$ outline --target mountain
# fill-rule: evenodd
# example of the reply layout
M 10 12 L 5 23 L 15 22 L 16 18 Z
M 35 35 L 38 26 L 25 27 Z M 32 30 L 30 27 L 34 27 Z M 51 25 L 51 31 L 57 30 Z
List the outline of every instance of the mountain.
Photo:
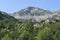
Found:
M 2 38 L 6 36 L 4 35 L 6 35 L 12 31 L 16 29 L 16 26 L 18 28 L 19 21 L 17 20 L 13 17 L 9 15 L 5 12 L 0 11 L 0 40 L 7 40 L 7 39 L 6 39 Z M 9 38 L 8 40 L 9 40 L 10 40 Z
M 53 14 L 48 17 L 48 19 L 49 21 L 60 20 L 60 10 L 53 12 Z
M 59 15 L 60 15 L 60 12 L 58 11 L 58 12 L 54 12 L 52 13 L 52 12 L 38 8 L 37 8 L 37 10 L 36 9 L 35 7 L 28 7 L 27 9 L 29 9 L 29 11 L 27 10 L 28 12 L 24 11 L 24 9 L 22 9 L 22 12 L 20 11 L 19 12 L 16 12 L 11 16 L 5 12 L 0 11 L 0 40 L 60 40 L 60 20 L 59 21 L 58 20 L 53 23 L 53 22 L 48 22 L 48 23 L 45 23 L 46 21 L 49 21 L 49 20 L 51 21 L 51 20 L 55 20 L 56 18 L 59 19 L 60 17 Z M 44 20 L 45 22 L 42 23 L 37 23 L 40 22 L 40 19 L 42 21 Z M 20 19 L 22 19 L 22 21 L 24 21 L 24 20 L 29 20 L 25 22 L 20 22 L 21 20 Z M 33 21 L 38 21 L 36 23 L 34 23 L 31 21 L 32 19 Z M 31 10 L 33 10 L 34 9 L 34 11 L 32 13 Z M 20 21 L 16 20 L 19 19 Z M 22 16 L 21 14 L 23 14 Z M 12 17 L 14 15 L 14 17 Z M 31 19 L 31 20 L 28 19 Z M 14 18 L 14 17 L 16 17 Z M 31 17 L 29 18 L 29 17 Z M 25 19 L 23 20 L 23 19 Z M 26 8 L 25 8 L 26 9 Z M 39 10 L 38 9 L 39 9 Z M 37 11 L 38 10 L 38 11 Z M 42 12 L 41 12 L 42 11 Z M 26 13 L 25 12 L 26 12 Z M 20 14 L 20 15 L 19 14 Z M 16 18 L 16 19 L 15 18 Z M 23 19 L 22 19 L 23 18 Z
M 52 17 L 58 20 L 60 20 L 60 10 L 54 12 L 55 15 Z
M 19 20 L 19 21 L 23 22 L 27 20 L 32 20 L 34 22 L 41 22 L 43 20 L 47 19 L 49 16 L 50 15 L 54 14 L 50 11 L 39 8 L 35 7 L 28 7 L 23 9 L 22 9 L 19 11 L 12 14 L 10 15 L 12 16 Z
M 5 12 L 0 11 L 0 29 L 3 28 L 7 28 L 7 26 L 10 27 L 11 26 L 12 28 L 13 24 L 15 25 L 17 22 L 18 24 L 18 20 L 13 17 L 9 15 Z
M 0 11 L 0 20 L 6 20 L 4 19 L 8 20 L 12 20 L 16 19 L 8 14 L 8 13 Z

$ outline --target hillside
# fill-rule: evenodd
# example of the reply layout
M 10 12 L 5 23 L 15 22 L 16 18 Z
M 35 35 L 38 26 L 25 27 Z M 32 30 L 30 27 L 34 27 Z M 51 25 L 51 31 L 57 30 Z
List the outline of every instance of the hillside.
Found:
M 31 10 L 33 9 L 33 7 L 30 8 L 30 7 L 28 8 L 30 12 L 27 13 L 24 13 L 24 12 L 26 12 L 27 9 L 22 10 L 22 12 L 21 12 L 23 15 L 20 14 L 20 13 L 17 13 L 17 12 L 12 15 L 15 15 L 13 17 L 6 13 L 6 12 L 2 12 L 2 11 L 0 11 L 0 40 L 60 40 L 60 20 L 59 20 L 60 17 L 59 17 L 59 15 L 58 15 L 60 12 L 58 13 L 58 12 L 55 12 L 53 13 L 49 11 L 48 13 L 46 10 L 43 10 L 43 12 L 41 14 L 40 13 L 37 13 L 37 14 L 33 13 L 31 14 L 30 12 L 32 11 L 30 11 Z M 32 20 L 30 20 L 28 19 L 30 16 L 35 16 L 36 17 L 36 16 L 38 17 L 39 16 L 43 15 L 44 16 L 44 18 L 41 17 L 42 18 L 41 21 L 40 20 L 37 22 L 34 21 L 33 23 Z M 17 19 L 17 15 L 18 17 L 23 16 L 23 17 L 28 15 L 28 18 L 27 18 L 28 20 L 26 20 L 26 21 L 22 22 L 20 20 L 18 21 L 19 18 Z M 34 12 L 37 12 L 35 11 L 36 8 L 34 8 Z M 41 11 L 42 9 L 37 8 Z M 46 18 L 46 16 L 50 16 Z M 46 21 L 50 20 L 49 22 Z M 44 20 L 42 20 L 43 18 Z M 14 17 L 15 16 L 15 18 Z M 25 10 L 25 11 L 24 10 Z M 20 11 L 19 11 L 20 12 Z M 23 13 L 22 12 L 23 12 Z M 45 12 L 46 12 L 46 13 Z M 20 14 L 20 15 L 19 15 Z M 40 14 L 40 15 L 39 14 Z M 18 15 L 19 15 L 19 16 Z M 57 15 L 57 16 L 56 16 Z M 15 18 L 16 18 L 16 19 Z M 23 18 L 24 19 L 24 18 Z M 45 18 L 45 19 L 44 18 Z M 57 18 L 58 18 L 58 19 Z
M 0 11 L 0 39 L 1 40 L 1 38 L 3 38 L 6 34 L 15 29 L 15 26 L 18 25 L 19 21 L 14 18 L 15 17 L 10 16 L 5 12 Z

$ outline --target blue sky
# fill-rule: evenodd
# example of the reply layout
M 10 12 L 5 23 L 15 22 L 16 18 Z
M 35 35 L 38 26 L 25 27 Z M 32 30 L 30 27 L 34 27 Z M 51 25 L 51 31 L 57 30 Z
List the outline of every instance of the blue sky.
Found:
M 31 6 L 40 8 L 52 11 L 55 11 L 60 9 L 60 0 L 0 0 L 0 10 L 8 13 L 12 13 L 16 11 L 18 11 L 24 8 Z

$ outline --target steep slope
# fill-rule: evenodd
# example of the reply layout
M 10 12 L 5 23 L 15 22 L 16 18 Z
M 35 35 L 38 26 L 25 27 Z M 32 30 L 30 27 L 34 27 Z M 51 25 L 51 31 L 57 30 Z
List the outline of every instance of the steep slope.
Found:
M 17 19 L 19 19 L 19 21 L 23 22 L 30 19 L 34 22 L 34 21 L 38 22 L 42 22 L 40 21 L 47 19 L 50 14 L 51 16 L 52 12 L 51 11 L 45 10 L 35 7 L 28 7 L 26 8 L 21 10 L 12 14 L 12 16 L 16 18 Z
M 9 19 L 8 20 L 12 18 L 13 20 L 13 17 L 8 15 L 7 13 L 0 11 L 0 18 L 1 20 L 5 19 Z
M 18 23 L 18 20 L 4 12 L 0 11 L 0 29 L 3 28 L 5 28 L 6 27 L 7 29 L 7 25 L 9 28 L 10 24 L 12 28 L 13 24 L 16 25 L 14 24 Z
M 53 16 L 51 16 L 55 19 L 60 20 L 60 10 L 54 12 L 55 15 Z

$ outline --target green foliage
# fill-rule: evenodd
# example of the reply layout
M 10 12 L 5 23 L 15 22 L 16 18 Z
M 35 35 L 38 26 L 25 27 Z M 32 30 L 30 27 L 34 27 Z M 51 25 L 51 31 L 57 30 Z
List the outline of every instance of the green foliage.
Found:
M 4 36 L 1 40 L 12 40 L 12 39 L 8 37 L 8 34 Z
M 50 28 L 46 27 L 44 28 L 43 29 L 38 31 L 37 39 L 35 40 L 53 40 L 52 33 L 51 35 Z
M 12 17 L 8 15 L 6 15 L 0 14 L 0 40 L 60 40 L 60 21 L 58 20 L 57 19 L 55 23 L 51 22 L 47 24 L 38 23 L 40 24 L 44 25 L 36 28 L 33 26 L 35 23 L 32 23 L 31 20 L 25 21 L 27 22 L 20 23 L 19 21 Z M 0 11 L 0 13 L 1 13 L 1 12 Z

